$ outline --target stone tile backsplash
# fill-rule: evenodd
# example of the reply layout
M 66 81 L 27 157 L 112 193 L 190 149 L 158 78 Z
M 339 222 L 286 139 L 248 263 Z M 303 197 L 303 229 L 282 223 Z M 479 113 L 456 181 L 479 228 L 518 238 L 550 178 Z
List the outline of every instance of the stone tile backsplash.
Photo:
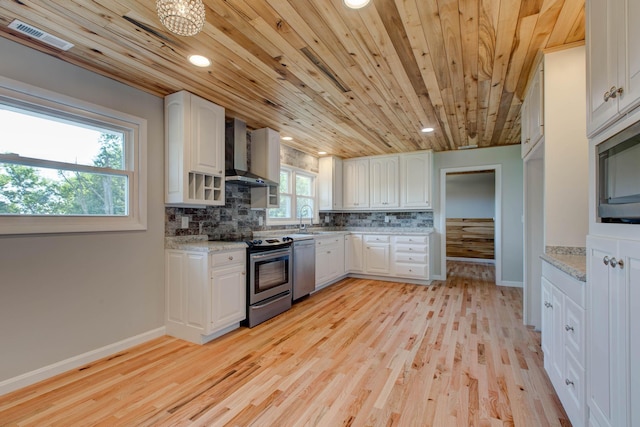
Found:
M 251 191 L 250 187 L 234 183 L 226 183 L 226 206 L 199 208 L 165 207 L 165 237 L 207 235 L 212 240 L 247 240 L 251 238 L 254 231 L 265 231 L 286 228 L 297 228 L 298 225 L 270 227 L 258 224 L 266 224 L 266 210 L 251 209 Z M 319 227 L 433 227 L 433 211 L 424 212 L 338 212 L 320 213 L 320 224 L 313 225 Z M 281 163 L 317 173 L 319 169 L 319 162 L 317 158 L 282 144 L 280 153 Z M 186 229 L 181 228 L 182 216 L 189 216 L 189 225 Z M 389 218 L 389 222 L 385 222 L 385 216 Z M 326 217 L 330 219 L 325 223 Z

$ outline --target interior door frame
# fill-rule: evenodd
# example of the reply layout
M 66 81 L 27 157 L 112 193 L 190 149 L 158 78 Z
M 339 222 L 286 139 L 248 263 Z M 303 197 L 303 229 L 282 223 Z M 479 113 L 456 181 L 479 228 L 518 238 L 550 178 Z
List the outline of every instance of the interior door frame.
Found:
M 497 286 L 502 284 L 502 176 L 500 163 L 499 164 L 487 165 L 447 168 L 440 169 L 440 223 L 441 237 L 440 241 L 441 265 L 441 275 L 446 279 L 447 274 L 446 259 L 446 177 L 447 173 L 483 171 L 493 170 L 495 174 L 495 180 L 494 189 L 495 193 L 494 200 L 495 205 L 494 209 L 495 215 L 494 240 L 495 254 L 495 277 Z

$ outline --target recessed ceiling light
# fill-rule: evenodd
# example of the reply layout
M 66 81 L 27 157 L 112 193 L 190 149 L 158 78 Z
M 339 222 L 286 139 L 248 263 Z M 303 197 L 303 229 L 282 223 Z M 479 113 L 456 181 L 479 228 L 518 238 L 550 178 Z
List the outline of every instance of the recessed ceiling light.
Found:
M 281 139 L 285 141 L 289 141 L 293 140 L 293 138 L 289 136 L 283 136 Z
M 434 128 L 430 127 L 426 127 L 421 130 L 423 133 L 427 133 L 435 131 L 434 130 Z
M 352 9 L 358 9 L 363 7 L 367 5 L 370 1 L 371 0 L 344 0 L 344 5 Z
M 201 55 L 189 55 L 188 60 L 194 65 L 200 67 L 207 67 L 212 64 L 211 63 L 211 62 L 208 58 Z
M 328 153 L 324 151 L 320 151 L 319 150 L 318 155 L 325 155 Z

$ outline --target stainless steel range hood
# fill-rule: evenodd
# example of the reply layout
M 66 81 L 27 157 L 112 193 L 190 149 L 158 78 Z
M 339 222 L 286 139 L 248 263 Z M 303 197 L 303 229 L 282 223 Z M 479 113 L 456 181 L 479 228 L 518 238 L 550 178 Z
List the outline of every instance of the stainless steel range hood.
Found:
M 247 132 L 246 123 L 235 118 L 226 123 L 225 134 L 225 156 L 226 182 L 233 182 L 249 186 L 255 186 L 262 187 L 270 185 L 277 185 L 279 184 L 263 177 L 258 176 L 250 172 L 247 165 Z

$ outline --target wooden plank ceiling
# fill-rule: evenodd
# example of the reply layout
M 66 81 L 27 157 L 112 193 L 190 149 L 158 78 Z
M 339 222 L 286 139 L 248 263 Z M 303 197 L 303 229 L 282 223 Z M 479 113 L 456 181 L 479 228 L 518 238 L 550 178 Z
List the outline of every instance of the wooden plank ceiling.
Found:
M 252 128 L 271 127 L 294 139 L 285 144 L 312 154 L 322 150 L 345 158 L 425 149 L 450 150 L 469 145 L 484 147 L 519 143 L 521 101 L 536 54 L 541 50 L 584 40 L 584 0 L 374 0 L 362 10 L 347 9 L 340 0 L 205 0 L 206 22 L 203 31 L 194 37 L 178 37 L 164 28 L 157 17 L 154 0 L 3 0 L 0 4 L 0 35 L 159 96 L 186 89 L 225 107 L 227 116 L 241 118 Z M 15 18 L 75 44 L 68 52 L 58 51 L 7 28 Z M 190 65 L 185 57 L 196 52 L 212 59 L 212 66 L 202 69 Z M 430 135 L 419 132 L 422 127 L 436 128 Z

